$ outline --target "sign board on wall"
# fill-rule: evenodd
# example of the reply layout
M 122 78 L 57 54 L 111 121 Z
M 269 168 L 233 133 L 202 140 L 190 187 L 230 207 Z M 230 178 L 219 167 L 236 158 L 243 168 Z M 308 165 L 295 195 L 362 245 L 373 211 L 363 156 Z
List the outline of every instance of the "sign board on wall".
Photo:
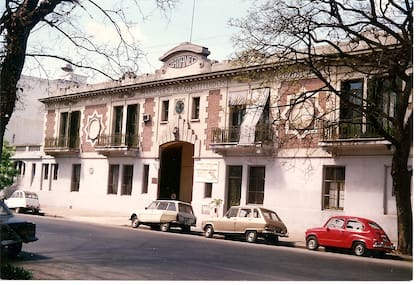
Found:
M 219 163 L 218 161 L 197 161 L 195 162 L 194 163 L 194 178 L 196 182 L 215 183 L 219 182 L 218 181 L 218 177 Z

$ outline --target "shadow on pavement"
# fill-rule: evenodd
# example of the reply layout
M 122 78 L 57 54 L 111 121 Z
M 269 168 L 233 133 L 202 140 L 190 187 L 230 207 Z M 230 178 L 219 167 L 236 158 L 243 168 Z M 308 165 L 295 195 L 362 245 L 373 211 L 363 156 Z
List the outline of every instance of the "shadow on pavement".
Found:
M 277 246 L 292 247 L 296 247 L 296 246 L 295 242 L 292 242 L 280 240 L 277 242 L 267 241 L 261 238 L 256 241 L 257 244 L 263 244 Z M 222 239 L 247 243 L 243 236 L 237 235 L 222 235 L 214 234 L 212 238 L 213 239 Z M 204 238 L 203 233 L 204 232 L 196 231 L 192 230 L 192 231 L 187 232 L 177 228 L 171 228 L 168 233 L 173 233 L 186 235 L 201 236 Z M 159 230 L 154 230 L 147 226 L 142 225 L 137 229 L 132 229 L 135 230 L 142 230 L 161 231 Z
M 30 252 L 22 251 L 16 256 L 7 257 L 7 259 L 1 261 L 6 262 L 18 263 L 20 262 L 31 261 L 46 260 L 51 259 L 51 258 L 47 256 L 34 253 Z
M 30 210 L 26 210 L 28 211 L 24 211 L 16 214 L 28 215 L 43 216 L 45 216 L 45 213 L 43 212 L 34 212 Z
M 14 259 L 21 261 L 30 261 L 43 260 L 47 260 L 52 258 L 44 255 L 43 255 L 35 253 L 23 251 Z
M 378 253 L 372 252 L 368 252 L 365 256 L 359 257 L 362 258 L 374 258 L 378 259 L 395 260 L 403 260 L 405 259 L 397 255 L 392 254 Z M 329 252 L 341 254 L 352 255 L 354 254 L 350 250 L 335 248 L 328 248 L 323 250 L 326 252 Z

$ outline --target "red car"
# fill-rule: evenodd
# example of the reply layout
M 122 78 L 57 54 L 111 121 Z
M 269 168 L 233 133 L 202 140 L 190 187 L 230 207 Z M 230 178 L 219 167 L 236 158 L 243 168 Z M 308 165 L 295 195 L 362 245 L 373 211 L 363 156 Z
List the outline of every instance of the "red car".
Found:
M 316 250 L 320 245 L 327 249 L 332 248 L 350 249 L 357 256 L 363 256 L 369 251 L 381 254 L 389 253 L 395 248 L 382 228 L 375 222 L 368 219 L 358 217 L 346 216 L 333 216 L 327 221 L 323 227 L 313 228 L 307 229 L 305 234 L 306 242 L 306 247 L 311 250 Z

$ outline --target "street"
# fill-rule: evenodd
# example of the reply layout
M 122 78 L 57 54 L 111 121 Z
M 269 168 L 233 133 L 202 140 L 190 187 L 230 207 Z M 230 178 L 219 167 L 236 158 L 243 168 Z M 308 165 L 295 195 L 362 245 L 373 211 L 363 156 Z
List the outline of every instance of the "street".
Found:
M 12 263 L 34 272 L 34 279 L 57 280 L 225 280 L 298 281 L 403 281 L 412 279 L 412 262 L 384 258 L 358 257 L 346 254 L 317 251 L 289 247 L 284 245 L 271 245 L 262 243 L 252 244 L 240 241 L 217 238 L 207 239 L 197 233 L 183 234 L 176 232 L 165 233 L 142 228 L 134 229 L 128 227 L 112 227 L 69 221 L 59 218 L 25 215 L 25 219 L 36 223 L 38 241 L 23 245 L 23 252 Z

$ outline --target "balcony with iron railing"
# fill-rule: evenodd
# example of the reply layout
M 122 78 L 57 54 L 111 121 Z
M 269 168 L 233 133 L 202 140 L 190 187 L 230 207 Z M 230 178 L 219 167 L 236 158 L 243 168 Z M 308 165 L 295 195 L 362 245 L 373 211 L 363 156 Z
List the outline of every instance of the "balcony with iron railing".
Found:
M 118 155 L 135 155 L 139 150 L 139 135 L 119 134 L 111 134 L 109 135 L 100 135 L 97 140 L 95 144 L 95 150 L 99 153 L 107 156 Z
M 62 155 L 70 155 L 75 154 L 80 152 L 80 141 L 78 135 L 76 136 L 65 136 L 45 138 L 44 148 L 44 152 L 47 154 L 55 156 Z
M 321 136 L 319 145 L 324 148 L 329 152 L 337 153 L 352 152 L 376 152 L 383 153 L 389 151 L 390 143 L 381 136 L 379 134 L 373 127 L 366 123 L 347 121 L 342 121 L 338 122 L 324 122 L 321 126 Z
M 342 121 L 337 123 L 331 122 L 327 122 L 322 125 L 322 140 L 327 141 L 349 139 L 378 138 L 382 138 L 379 134 L 374 128 L 367 124 L 358 122 L 350 122 Z
M 254 153 L 258 154 L 265 153 L 267 154 L 272 152 L 273 146 L 273 136 L 274 136 L 272 128 L 268 125 L 257 125 L 255 128 L 255 132 L 251 133 L 247 132 L 241 134 L 241 127 L 215 128 L 211 129 L 211 139 L 210 146 L 216 153 L 225 154 L 234 153 L 249 154 Z M 240 141 L 242 134 L 242 137 L 245 135 L 251 135 L 255 137 L 251 140 L 253 143 L 242 144 Z

